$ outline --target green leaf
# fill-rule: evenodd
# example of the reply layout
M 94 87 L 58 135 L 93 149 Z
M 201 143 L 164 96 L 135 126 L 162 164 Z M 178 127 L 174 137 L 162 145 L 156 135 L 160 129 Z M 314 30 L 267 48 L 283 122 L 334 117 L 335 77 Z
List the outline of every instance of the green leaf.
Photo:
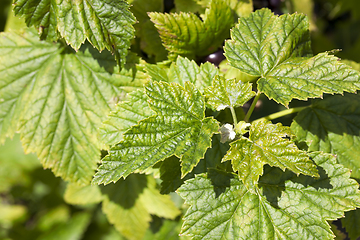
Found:
M 95 47 L 102 52 L 105 48 L 114 53 L 118 61 L 124 62 L 130 45 L 130 41 L 134 36 L 134 29 L 132 25 L 135 23 L 135 18 L 128 9 L 128 4 L 122 0 L 102 0 L 76 1 L 66 0 L 62 1 L 48 0 L 41 1 L 37 0 L 14 0 L 14 11 L 16 15 L 24 16 L 28 26 L 35 26 L 41 35 L 41 39 L 45 39 L 51 41 L 56 41 L 59 37 L 63 37 L 67 43 L 73 47 L 77 51 L 86 39 Z
M 346 230 L 347 233 L 351 240 L 354 240 L 359 238 L 360 236 L 360 230 L 358 226 L 360 225 L 360 208 L 357 208 L 357 209 L 345 213 L 345 218 L 342 218 L 341 221 L 342 225 Z
M 291 136 L 291 132 L 289 127 L 283 126 L 280 123 L 276 124 L 271 124 L 271 122 L 266 120 L 261 120 L 253 123 L 250 128 L 249 138 L 243 137 L 236 141 L 230 144 L 230 149 L 223 159 L 223 161 L 231 160 L 234 171 L 238 171 L 240 179 L 243 180 L 245 187 L 254 194 L 259 177 L 263 174 L 263 166 L 266 164 L 278 167 L 284 171 L 288 169 L 299 175 L 300 173 L 311 176 L 318 176 L 315 164 L 309 159 L 306 153 L 298 149 L 294 143 L 286 138 Z
M 110 223 L 114 224 L 115 228 L 128 239 L 142 239 L 149 225 L 151 218 L 150 214 L 155 214 L 159 216 L 172 219 L 179 215 L 180 211 L 175 206 L 168 195 L 161 195 L 156 188 L 156 181 L 150 176 L 136 174 L 132 174 L 125 180 L 121 180 L 116 183 L 102 187 L 104 195 L 104 199 L 102 208 Z
M 294 98 L 304 100 L 310 98 L 321 97 L 323 93 L 341 93 L 345 91 L 353 92 L 360 88 L 360 73 L 339 62 L 337 58 L 326 53 L 321 53 L 311 58 L 308 58 L 311 54 L 310 40 L 308 26 L 308 20 L 304 14 L 297 14 L 276 16 L 268 9 L 264 9 L 253 12 L 249 18 L 240 18 L 240 22 L 232 30 L 231 36 L 232 40 L 228 40 L 225 45 L 225 54 L 231 65 L 248 74 L 256 76 L 260 78 L 257 83 L 258 89 L 270 98 L 288 107 L 289 102 Z
M 353 94 L 347 94 L 344 96 L 337 95 L 328 97 L 323 100 L 314 102 L 310 107 L 303 110 L 296 116 L 291 126 L 292 131 L 295 133 L 297 141 L 305 141 L 309 147 L 309 151 L 321 151 L 336 154 L 338 161 L 346 167 L 352 170 L 352 177 L 360 178 L 360 96 Z
M 231 30 L 231 40 L 226 41 L 224 50 L 225 54 L 231 65 L 250 75 L 261 76 L 265 76 L 268 72 L 281 63 L 292 57 L 299 57 L 311 54 L 311 48 L 307 17 L 303 14 L 298 14 L 275 16 L 270 9 L 264 8 L 253 13 L 248 17 L 239 19 L 239 23 Z
M 100 131 L 103 142 L 109 145 L 113 145 L 119 142 L 123 139 L 123 133 L 127 130 L 132 126 L 136 124 L 141 120 L 145 118 L 150 117 L 153 113 L 149 107 L 147 101 L 147 97 L 143 91 L 137 90 L 139 91 L 134 91 L 128 94 L 127 99 L 129 100 L 121 102 L 116 106 L 114 111 L 110 112 L 108 119 L 104 121 L 100 129 Z
M 136 31 L 135 32 L 136 36 L 139 38 L 140 44 L 141 49 L 147 54 L 147 57 L 155 56 L 155 60 L 156 62 L 167 59 L 167 52 L 162 43 L 158 32 L 154 25 L 151 21 L 147 13 L 150 12 L 163 12 L 164 6 L 164 0 L 149 0 L 145 1 L 141 0 L 134 0 L 131 4 L 131 9 L 130 7 L 131 12 L 136 16 L 137 22 L 134 26 Z
M 229 35 L 229 31 L 234 21 L 233 14 L 231 8 L 227 5 L 226 1 L 218 0 L 213 0 L 209 9 L 206 10 L 205 15 L 202 20 L 193 13 L 184 13 L 166 14 L 153 12 L 149 14 L 151 20 L 155 25 L 158 30 L 164 45 L 169 52 L 169 59 L 175 59 L 179 55 L 193 59 L 197 56 L 205 56 L 215 51 Z
M 175 83 L 170 84 L 163 82 L 151 82 L 146 85 L 146 94 L 148 95 L 150 108 L 157 114 L 141 121 L 125 133 L 123 141 L 111 148 L 109 156 L 104 158 L 93 180 L 94 183 L 105 183 L 116 182 L 119 178 L 127 176 L 136 170 L 143 171 L 157 163 L 173 155 L 180 157 L 182 164 L 182 178 L 191 171 L 204 156 L 206 149 L 210 147 L 211 141 L 211 137 L 218 129 L 218 122 L 212 118 L 205 118 L 205 107 L 204 98 L 198 90 L 189 82 L 185 82 L 185 88 Z
M 85 46 L 76 53 L 70 49 L 61 45 L 38 40 L 36 34 L 31 31 L 26 31 L 22 34 L 10 33 L 1 33 L 0 38 L 0 91 L 0 143 L 8 136 L 11 137 L 16 131 L 20 131 L 22 143 L 26 152 L 35 152 L 45 168 L 51 168 L 56 176 L 60 176 L 65 180 L 81 183 L 89 183 L 97 164 L 103 144 L 100 140 L 98 129 L 114 105 L 115 99 L 127 92 L 143 86 L 144 80 L 142 75 L 129 68 L 135 65 L 125 66 L 120 73 L 115 67 L 114 59 L 109 52 L 99 53 L 89 45 Z
M 72 240 L 82 239 L 82 236 L 89 224 L 91 219 L 91 215 L 89 213 L 83 212 L 82 213 L 78 213 L 74 214 L 69 221 L 63 224 L 57 226 L 52 229 L 39 237 L 38 239 L 41 240 L 53 240 L 51 239 L 67 240 L 71 239 Z
M 189 180 L 177 191 L 190 207 L 185 215 L 185 221 L 180 234 L 191 237 L 195 240 L 200 239 L 332 239 L 333 235 L 326 220 L 332 220 L 343 216 L 344 212 L 356 208 L 360 203 L 360 195 L 357 183 L 351 179 L 349 171 L 337 163 L 333 156 L 319 153 L 315 153 L 311 156 L 321 170 L 319 180 L 302 175 L 298 177 L 289 171 L 283 172 L 279 169 L 267 167 L 266 172 L 259 182 L 260 189 L 254 194 L 250 193 L 243 184 L 236 176 L 217 171 L 199 175 L 194 179 Z
M 281 64 L 268 73 L 266 77 L 259 80 L 258 85 L 259 90 L 265 93 L 270 99 L 272 98 L 276 101 L 286 106 L 294 98 L 302 100 L 309 98 L 322 97 L 323 93 L 343 93 L 344 91 L 353 92 L 360 88 L 360 73 L 352 69 L 348 66 L 340 62 L 337 57 L 332 56 L 325 53 L 321 53 L 309 59 L 299 58 L 291 59 Z
M 209 169 L 218 167 L 225 168 L 221 162 L 223 157 L 229 149 L 229 144 L 225 144 L 221 143 L 220 137 L 219 133 L 212 136 L 212 144 L 211 148 L 207 149 L 204 159 L 201 159 L 197 166 L 188 174 L 183 178 L 181 178 L 181 168 L 179 159 L 177 157 L 173 156 L 163 161 L 160 167 L 160 179 L 162 180 L 160 194 L 168 194 L 175 191 L 183 184 L 185 180 L 192 178 L 197 174 L 207 172 Z
M 252 0 L 226 0 L 228 1 L 224 1 L 237 13 L 238 17 L 246 17 L 250 15 L 250 14 L 253 10 L 253 4 Z M 204 8 L 209 7 L 212 1 L 213 0 L 193 0 L 196 2 L 200 5 L 204 7 Z
M 171 64 L 169 70 L 163 67 L 158 65 L 146 64 L 146 71 L 153 81 L 158 81 L 173 82 L 178 83 L 184 87 L 186 81 L 193 83 L 199 91 L 203 91 L 205 87 L 211 86 L 214 77 L 219 74 L 219 70 L 211 63 L 207 62 L 198 66 L 196 62 L 180 56 L 178 56 L 175 62 Z
M 76 205 L 80 205 L 95 204 L 101 202 L 103 198 L 99 186 L 94 185 L 80 186 L 78 184 L 74 183 L 68 183 L 64 195 L 64 199 L 67 203 Z
M 206 88 L 204 93 L 207 98 L 207 102 L 214 110 L 218 111 L 222 110 L 226 108 L 233 108 L 238 107 L 243 105 L 254 96 L 255 96 L 255 92 L 252 91 L 252 84 L 248 83 L 242 83 L 241 81 L 233 79 L 226 79 L 218 75 L 213 79 L 213 85 Z

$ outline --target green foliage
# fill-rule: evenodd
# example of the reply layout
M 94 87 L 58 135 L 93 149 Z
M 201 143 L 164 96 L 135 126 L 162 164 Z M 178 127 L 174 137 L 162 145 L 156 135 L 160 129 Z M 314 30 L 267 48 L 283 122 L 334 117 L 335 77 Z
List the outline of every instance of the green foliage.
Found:
M 41 36 L 41 39 L 45 39 L 49 41 L 56 41 L 61 37 L 65 39 L 66 43 L 70 45 L 77 51 L 83 43 L 87 40 L 100 51 L 104 50 L 105 48 L 114 53 L 118 61 L 125 61 L 127 50 L 130 45 L 130 41 L 134 34 L 133 24 L 135 23 L 135 18 L 128 9 L 128 4 L 122 0 L 106 0 L 104 1 L 94 0 L 83 2 L 73 2 L 69 0 L 58 2 L 51 0 L 40 1 L 34 0 L 14 0 L 15 5 L 14 10 L 15 14 L 25 17 L 25 20 L 28 26 L 35 26 Z
M 358 186 L 354 180 L 349 179 L 350 172 L 336 162 L 334 157 L 328 154 L 312 153 L 312 158 L 322 171 L 319 180 L 303 176 L 297 177 L 293 173 L 280 171 L 273 168 L 266 168 L 266 172 L 260 180 L 258 190 L 254 193 L 250 193 L 239 179 L 233 175 L 218 171 L 212 171 L 207 174 L 199 175 L 185 183 L 177 192 L 191 205 L 186 214 L 182 234 L 190 236 L 194 239 L 201 239 L 205 238 L 214 239 L 277 239 L 281 238 L 288 239 L 332 239 L 330 227 L 325 220 L 341 217 L 344 211 L 350 210 L 346 205 L 351 202 L 356 206 L 360 206 L 360 200 Z
M 359 185 L 353 178 L 360 179 L 360 99 L 356 93 L 360 88 L 360 65 L 350 60 L 342 61 L 331 54 L 342 54 L 330 48 L 313 54 L 310 38 L 311 30 L 324 28 L 315 18 L 319 13 L 311 10 L 315 2 L 308 0 L 303 6 L 291 0 L 282 5 L 283 15 L 276 15 L 269 9 L 252 10 L 259 3 L 248 0 L 175 0 L 173 9 L 163 0 L 102 0 L 77 1 L 33 0 L 14 0 L 14 13 L 32 29 L 18 24 L 12 13 L 7 19 L 6 32 L 0 32 L 0 144 L 0 181 L 0 239 L 7 239 L 183 239 L 329 239 L 347 237 L 355 240 L 360 234 L 358 230 L 360 199 Z M 224 45 L 225 59 L 218 67 L 203 60 L 211 59 L 221 52 Z M 346 234 L 332 222 L 340 218 L 346 230 Z M 333 11 L 332 16 L 348 10 L 354 3 L 350 1 L 337 13 Z M 26 153 L 34 152 L 37 156 L 11 153 L 21 151 L 20 142 Z M 303 13 L 286 14 L 293 11 L 310 12 L 309 18 Z M 52 173 L 39 168 L 51 168 Z
M 182 164 L 182 177 L 189 173 L 204 155 L 211 142 L 211 137 L 213 133 L 217 131 L 218 127 L 217 121 L 212 118 L 205 118 L 205 103 L 204 98 L 198 90 L 189 82 L 185 82 L 185 88 L 176 83 L 170 84 L 163 82 L 149 82 L 146 86 L 146 93 L 149 99 L 150 108 L 157 114 L 141 121 L 126 132 L 122 141 L 110 150 L 110 155 L 103 159 L 100 167 L 93 180 L 94 183 L 104 183 L 115 182 L 121 177 L 126 177 L 132 172 L 136 170 L 144 171 L 158 162 L 172 155 L 180 157 Z
M 263 165 L 267 164 L 281 168 L 284 171 L 288 169 L 299 175 L 300 173 L 315 177 L 319 176 L 317 172 L 316 167 L 308 157 L 306 153 L 299 150 L 294 143 L 285 138 L 291 136 L 290 129 L 280 124 L 272 124 L 266 120 L 254 122 L 254 123 L 250 128 L 249 138 L 242 138 L 230 144 L 230 149 L 223 159 L 223 161 L 231 160 L 234 171 L 238 171 L 240 179 L 242 179 L 245 186 L 250 192 L 255 193 L 255 185 L 257 184 L 259 176 L 263 175 Z
M 229 35 L 229 31 L 234 22 L 234 19 L 232 11 L 229 5 L 225 1 L 219 0 L 212 0 L 209 9 L 205 10 L 205 14 L 201 21 L 194 13 L 183 13 L 183 12 L 172 14 L 154 13 L 149 13 L 150 18 L 158 30 L 164 45 L 169 52 L 169 59 L 175 59 L 178 55 L 185 56 L 191 59 L 195 58 L 195 56 L 202 56 L 207 55 L 216 50 Z

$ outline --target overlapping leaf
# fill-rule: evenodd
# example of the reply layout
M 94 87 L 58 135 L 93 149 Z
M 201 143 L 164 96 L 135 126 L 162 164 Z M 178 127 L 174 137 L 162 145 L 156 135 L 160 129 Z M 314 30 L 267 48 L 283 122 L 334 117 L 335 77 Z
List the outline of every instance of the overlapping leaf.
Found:
M 185 56 L 192 59 L 197 55 L 200 56 L 204 56 L 215 51 L 229 35 L 229 31 L 234 21 L 233 14 L 231 8 L 227 5 L 226 1 L 218 0 L 213 0 L 209 9 L 207 9 L 203 18 L 203 21 L 193 13 L 183 13 L 183 12 L 172 14 L 154 13 L 156 12 L 149 13 L 150 18 L 158 30 L 164 45 L 169 52 L 169 58 L 174 59 L 179 55 Z
M 283 172 L 279 169 L 268 167 L 265 174 L 260 180 L 259 185 L 260 189 L 255 194 L 251 194 L 240 180 L 233 176 L 217 171 L 211 172 L 206 176 L 205 174 L 199 175 L 194 179 L 189 180 L 177 191 L 190 207 L 185 216 L 185 221 L 182 228 L 181 234 L 193 237 L 194 240 L 201 239 L 332 239 L 333 235 L 326 220 L 331 220 L 342 217 L 345 212 L 360 206 L 360 195 L 357 183 L 351 179 L 349 171 L 341 165 L 337 164 L 335 158 L 330 155 L 315 153 L 311 156 L 321 170 L 319 179 L 303 176 L 297 177 L 289 171 Z
M 135 16 L 138 22 L 134 26 L 136 30 L 135 33 L 139 40 L 141 49 L 147 54 L 147 58 L 148 57 L 156 56 L 155 57 L 156 62 L 167 59 L 167 52 L 162 43 L 159 35 L 154 25 L 151 21 L 147 13 L 150 12 L 163 12 L 164 8 L 164 0 L 149 0 L 145 1 L 141 0 L 135 0 L 130 4 L 132 5 L 130 9 Z
M 249 138 L 242 138 L 230 144 L 230 149 L 223 159 L 223 161 L 231 160 L 234 171 L 238 171 L 241 180 L 243 180 L 245 187 L 254 193 L 258 179 L 263 173 L 263 166 L 267 164 L 281 168 L 284 172 L 286 168 L 297 174 L 303 174 L 311 176 L 318 176 L 317 170 L 315 165 L 309 158 L 305 152 L 299 150 L 294 143 L 286 138 L 292 135 L 289 128 L 280 124 L 272 124 L 266 120 L 262 120 L 253 123 L 250 128 Z
M 323 100 L 315 102 L 308 108 L 302 110 L 294 120 L 291 127 L 298 141 L 306 141 L 310 151 L 322 151 L 332 153 L 337 155 L 338 161 L 346 167 L 352 170 L 352 176 L 356 178 L 360 178 L 360 96 L 353 94 L 347 94 L 344 96 L 330 96 Z
M 357 209 L 345 213 L 345 218 L 343 218 L 341 219 L 342 227 L 344 227 L 345 228 L 347 233 L 351 240 L 354 239 L 358 239 L 360 236 L 360 230 L 358 226 L 360 225 L 360 208 L 357 208 Z
M 305 15 L 301 14 L 283 15 L 279 17 L 275 16 L 269 9 L 263 9 L 252 13 L 250 17 L 246 18 L 241 18 L 239 24 L 232 29 L 231 40 L 227 41 L 225 45 L 225 54 L 231 65 L 248 74 L 259 77 L 258 84 L 258 89 L 263 92 L 270 98 L 286 106 L 294 98 L 305 100 L 308 98 L 321 97 L 323 93 L 341 93 L 344 91 L 353 92 L 357 89 L 360 89 L 360 73 L 339 62 L 336 57 L 323 53 L 309 59 L 311 53 L 309 32 L 308 27 L 308 21 Z
M 137 90 L 139 91 L 134 91 L 128 94 L 127 100 L 120 103 L 116 106 L 114 111 L 110 112 L 108 119 L 104 121 L 100 129 L 100 132 L 103 142 L 109 145 L 113 145 L 121 141 L 123 137 L 123 133 L 127 130 L 132 126 L 136 124 L 141 120 L 145 118 L 150 117 L 153 113 L 149 107 L 147 101 L 147 97 L 143 91 Z
M 0 133 L 2 142 L 7 136 L 11 137 L 15 131 L 21 131 L 21 140 L 26 152 L 36 152 L 44 167 L 52 169 L 56 176 L 60 176 L 66 180 L 84 183 L 89 182 L 97 165 L 102 144 L 99 137 L 98 128 L 114 104 L 114 100 L 135 87 L 141 87 L 144 81 L 136 77 L 135 72 L 126 70 L 126 66 L 120 73 L 116 73 L 114 60 L 110 53 L 106 52 L 100 54 L 89 46 L 85 46 L 76 54 L 69 48 L 56 44 L 39 41 L 35 33 L 29 30 L 22 34 L 8 33 L 2 33 L 0 39 L 0 106 Z
M 146 71 L 153 81 L 162 81 L 179 83 L 180 85 L 184 86 L 185 82 L 188 81 L 194 84 L 198 89 L 202 91 L 206 87 L 211 86 L 214 77 L 219 74 L 219 70 L 211 63 L 207 62 L 198 66 L 195 61 L 179 56 L 178 56 L 175 62 L 171 64 L 169 69 L 165 69 L 160 66 L 151 64 L 146 64 Z
M 206 152 L 204 159 L 201 159 L 197 166 L 187 175 L 183 178 L 181 178 L 181 168 L 179 159 L 177 157 L 173 156 L 163 161 L 160 167 L 160 179 L 162 180 L 161 185 L 161 194 L 168 194 L 176 190 L 183 184 L 185 180 L 192 178 L 197 174 L 207 172 L 211 168 L 215 168 L 220 167 L 225 168 L 221 162 L 222 158 L 226 153 L 229 148 L 229 144 L 224 144 L 220 142 L 220 134 L 215 134 L 217 135 L 213 135 L 211 147 Z
M 182 168 L 182 177 L 189 173 L 204 155 L 206 150 L 211 145 L 211 137 L 218 129 L 217 121 L 212 118 L 205 118 L 205 107 L 204 98 L 198 90 L 189 82 L 185 82 L 185 88 L 175 83 L 170 84 L 163 82 L 151 82 L 146 85 L 146 94 L 148 95 L 150 107 L 156 114 L 140 122 L 127 131 L 123 136 L 124 140 L 110 149 L 110 155 L 104 158 L 93 180 L 94 183 L 103 183 L 116 182 L 119 178 L 127 176 L 136 170 L 142 171 L 167 158 L 173 155 L 180 157 Z
M 251 99 L 255 94 L 252 90 L 252 84 L 248 83 L 243 83 L 242 81 L 233 79 L 226 79 L 218 75 L 214 78 L 212 86 L 205 88 L 205 95 L 207 98 L 207 103 L 211 105 L 215 110 L 219 111 L 228 108 L 232 107 L 233 108 L 241 106 Z
M 75 50 L 79 49 L 86 39 L 100 51 L 106 48 L 115 54 L 118 61 L 125 61 L 127 50 L 130 45 L 130 41 L 134 36 L 134 27 L 131 25 L 135 23 L 135 18 L 128 9 L 128 4 L 122 0 L 89 0 L 83 1 L 61 0 L 14 0 L 14 10 L 15 14 L 25 17 L 25 20 L 28 26 L 35 26 L 41 35 L 41 38 L 51 41 L 56 41 L 60 36 L 64 38 L 67 43 L 72 46 Z

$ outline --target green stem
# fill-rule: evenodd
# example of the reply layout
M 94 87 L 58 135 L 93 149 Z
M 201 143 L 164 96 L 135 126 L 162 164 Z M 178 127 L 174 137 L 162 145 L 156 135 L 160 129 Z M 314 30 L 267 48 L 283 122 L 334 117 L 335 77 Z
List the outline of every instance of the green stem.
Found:
M 249 120 L 254 109 L 258 100 L 259 100 L 261 94 L 260 90 L 259 92 L 257 92 L 253 101 L 244 119 L 245 122 L 249 122 Z
M 299 107 L 287 109 L 276 113 L 271 114 L 262 118 L 255 120 L 257 121 L 266 119 L 267 120 L 271 120 L 279 118 L 290 114 L 298 112 L 311 106 L 306 106 L 304 107 Z
M 234 124 L 235 127 L 237 124 L 237 120 L 236 113 L 233 107 L 230 107 L 231 112 Z

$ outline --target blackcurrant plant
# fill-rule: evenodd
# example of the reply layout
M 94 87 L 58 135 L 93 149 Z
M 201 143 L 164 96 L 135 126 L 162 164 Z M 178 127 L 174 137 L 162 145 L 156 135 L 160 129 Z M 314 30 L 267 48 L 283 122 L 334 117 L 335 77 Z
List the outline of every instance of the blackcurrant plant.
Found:
M 360 74 L 357 63 L 339 61 L 335 51 L 312 54 L 308 17 L 303 13 L 281 14 L 281 1 L 270 1 L 268 7 L 254 11 L 250 0 L 177 0 L 171 2 L 160 0 L 117 0 L 59 1 L 15 0 L 13 8 L 16 15 L 23 18 L 28 27 L 0 33 L 0 143 L 19 132 L 24 151 L 36 153 L 43 166 L 68 183 L 63 197 L 67 203 L 77 205 L 101 203 L 101 210 L 125 239 L 166 239 L 167 234 L 173 234 L 173 239 L 333 239 L 335 236 L 329 222 L 344 217 L 345 213 L 360 207 L 360 193 L 355 179 L 360 179 L 360 99 L 356 92 L 360 87 Z M 352 240 L 360 235 L 354 224 L 359 217 L 359 211 L 351 211 L 342 222 Z M 271 114 L 259 116 L 253 112 L 260 102 L 272 102 Z M 292 115 L 289 126 L 276 120 L 288 115 Z M 79 222 L 92 217 L 91 213 L 80 217 Z M 90 221 L 78 226 L 84 232 Z M 292 107 L 293 100 L 306 104 Z

